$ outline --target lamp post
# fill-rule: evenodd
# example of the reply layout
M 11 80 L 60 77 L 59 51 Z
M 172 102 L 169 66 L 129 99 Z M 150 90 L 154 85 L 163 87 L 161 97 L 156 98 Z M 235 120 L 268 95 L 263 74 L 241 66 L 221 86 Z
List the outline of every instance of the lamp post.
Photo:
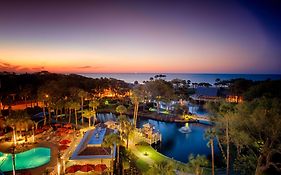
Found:
M 61 166 L 59 162 L 58 161 L 57 170 L 57 174 L 60 175 L 60 170 Z
M 34 144 L 35 140 L 35 135 L 34 130 L 34 126 L 32 126 L 32 135 L 33 133 L 32 137 L 32 141 Z
M 13 125 L 13 136 L 14 146 L 16 146 L 16 141 L 17 143 L 16 136 L 15 125 L 14 127 Z
M 61 159 L 61 154 L 59 150 L 58 152 L 57 165 L 57 174 L 60 175 L 61 165 L 60 163 Z
M 16 169 L 15 162 L 16 164 L 15 159 L 15 146 L 12 146 L 12 165 L 13 171 L 13 175 L 16 175 Z

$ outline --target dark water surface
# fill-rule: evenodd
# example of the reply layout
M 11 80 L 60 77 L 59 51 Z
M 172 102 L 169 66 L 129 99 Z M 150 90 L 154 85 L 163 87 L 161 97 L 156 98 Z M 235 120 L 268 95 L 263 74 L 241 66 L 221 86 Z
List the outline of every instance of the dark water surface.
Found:
M 191 128 L 192 132 L 188 134 L 181 133 L 179 130 L 184 124 L 173 123 L 163 122 L 158 121 L 149 119 L 139 119 L 138 127 L 142 127 L 146 123 L 150 123 L 155 126 L 155 129 L 160 131 L 162 135 L 162 140 L 161 144 L 155 146 L 156 149 L 161 153 L 169 157 L 182 162 L 186 163 L 188 160 L 188 156 L 191 154 L 197 155 L 197 154 L 209 156 L 211 152 L 210 149 L 207 145 L 208 140 L 204 139 L 204 133 L 206 129 L 211 126 L 199 124 L 190 124 L 189 127 Z M 98 121 L 105 122 L 109 120 L 115 120 L 114 114 L 97 114 Z M 215 147 L 215 152 L 218 152 L 218 146 Z
M 168 76 L 164 79 L 169 80 L 171 80 L 177 78 L 185 80 L 191 80 L 191 82 L 195 82 L 198 83 L 203 82 L 207 82 L 211 84 L 214 84 L 216 79 L 219 78 L 222 80 L 228 80 L 238 78 L 243 78 L 256 81 L 264 80 L 269 79 L 275 80 L 277 79 L 281 79 L 281 75 L 279 74 L 200 74 L 180 73 L 162 73 Z M 154 77 L 155 75 L 160 73 L 89 73 L 85 74 L 79 74 L 87 77 L 96 78 L 106 77 L 109 78 L 114 78 L 122 80 L 129 83 L 133 83 L 134 81 L 138 81 L 140 84 L 141 82 L 149 80 L 150 77 Z
M 188 156 L 191 154 L 197 155 L 198 154 L 207 156 L 211 154 L 211 149 L 207 146 L 208 140 L 204 139 L 204 133 L 206 129 L 211 126 L 207 126 L 200 124 L 189 124 L 190 129 L 191 127 L 192 132 L 187 134 L 182 133 L 178 130 L 185 124 L 170 123 L 151 120 L 144 120 L 142 119 L 139 123 L 140 126 L 148 122 L 154 125 L 156 129 L 160 131 L 162 135 L 162 141 L 160 145 L 156 147 L 159 152 L 169 157 L 182 162 L 186 163 L 188 160 Z M 217 146 L 215 146 L 215 152 L 219 151 Z

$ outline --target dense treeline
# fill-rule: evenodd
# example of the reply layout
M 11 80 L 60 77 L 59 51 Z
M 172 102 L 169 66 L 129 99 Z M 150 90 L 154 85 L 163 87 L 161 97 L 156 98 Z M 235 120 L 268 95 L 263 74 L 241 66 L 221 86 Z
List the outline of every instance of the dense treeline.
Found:
M 281 105 L 281 97 L 280 95 L 281 81 L 277 80 L 271 81 L 271 80 L 255 82 L 247 80 L 240 79 L 233 82 L 228 89 L 238 95 L 243 95 L 244 101 L 238 104 L 232 103 L 227 103 L 223 101 L 217 102 L 207 103 L 206 107 L 212 115 L 212 119 L 216 124 L 214 130 L 215 136 L 211 137 L 218 141 L 221 151 L 225 161 L 227 172 L 226 174 L 230 174 L 230 170 L 233 170 L 240 174 L 277 174 L 281 172 L 281 162 L 280 158 L 281 154 Z
M 74 74 L 67 75 L 63 74 L 59 74 L 51 73 L 45 71 L 43 72 L 34 73 L 30 74 L 26 73 L 26 74 L 5 73 L 0 73 L 0 94 L 2 103 L 4 104 L 25 99 L 26 100 L 33 100 L 38 99 L 38 91 L 43 87 L 46 89 L 54 88 L 56 90 L 56 94 L 67 95 L 71 94 L 71 88 L 77 88 L 89 92 L 97 93 L 104 89 L 111 88 L 121 93 L 127 91 L 129 88 L 129 84 L 123 81 L 110 78 L 101 78 L 97 79 L 89 78 Z
M 256 81 L 239 78 L 237 79 L 225 80 L 222 81 L 218 79 L 216 81 L 215 86 L 220 87 L 221 91 L 225 91 L 225 90 L 229 91 L 226 93 L 233 95 L 237 95 L 242 96 L 246 100 L 253 100 L 253 99 L 265 96 L 265 97 L 272 98 L 272 97 L 281 98 L 281 90 L 280 92 L 281 86 L 281 80 L 274 80 Z

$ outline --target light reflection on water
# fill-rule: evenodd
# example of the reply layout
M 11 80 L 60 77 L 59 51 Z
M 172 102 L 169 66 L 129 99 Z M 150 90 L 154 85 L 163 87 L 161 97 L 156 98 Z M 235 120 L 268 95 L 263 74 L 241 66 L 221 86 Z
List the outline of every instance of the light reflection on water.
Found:
M 156 130 L 161 132 L 162 136 L 162 140 L 161 144 L 155 146 L 156 149 L 161 153 L 169 157 L 177 160 L 183 162 L 188 162 L 188 156 L 191 154 L 197 155 L 197 154 L 209 156 L 210 152 L 210 148 L 207 146 L 208 140 L 204 139 L 204 133 L 206 129 L 210 127 L 205 125 L 199 124 L 193 123 L 195 124 L 189 124 L 190 129 L 191 127 L 192 132 L 187 134 L 182 133 L 178 130 L 185 124 L 173 123 L 164 122 L 148 119 L 139 119 L 137 127 L 142 127 L 142 125 L 148 122 L 154 125 Z M 109 120 L 114 120 L 116 119 L 114 114 L 98 114 L 97 117 L 99 121 L 105 122 Z M 215 152 L 218 152 L 218 146 L 215 147 Z M 215 144 L 216 146 L 216 141 Z

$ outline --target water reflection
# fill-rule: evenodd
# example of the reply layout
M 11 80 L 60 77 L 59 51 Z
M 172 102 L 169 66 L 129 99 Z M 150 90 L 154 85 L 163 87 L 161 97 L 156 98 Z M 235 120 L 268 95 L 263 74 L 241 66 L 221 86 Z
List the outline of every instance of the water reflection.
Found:
M 188 162 L 188 156 L 191 154 L 198 155 L 196 154 L 206 155 L 206 156 L 210 155 L 210 149 L 207 145 L 208 141 L 204 139 L 204 133 L 206 129 L 211 126 L 207 126 L 200 124 L 190 124 L 189 126 L 193 132 L 186 134 L 182 133 L 178 130 L 185 124 L 171 123 L 164 122 L 148 119 L 140 119 L 137 124 L 137 127 L 142 127 L 142 125 L 148 122 L 155 126 L 155 129 L 160 131 L 162 135 L 162 142 L 160 145 L 156 145 L 156 149 L 161 153 L 167 156 L 175 159 L 182 162 Z M 110 113 L 108 114 L 98 114 L 97 117 L 99 121 L 105 122 L 109 120 L 116 120 L 116 116 Z M 218 147 L 215 147 L 215 152 L 218 152 Z M 217 145 L 216 143 L 215 141 L 215 145 Z

